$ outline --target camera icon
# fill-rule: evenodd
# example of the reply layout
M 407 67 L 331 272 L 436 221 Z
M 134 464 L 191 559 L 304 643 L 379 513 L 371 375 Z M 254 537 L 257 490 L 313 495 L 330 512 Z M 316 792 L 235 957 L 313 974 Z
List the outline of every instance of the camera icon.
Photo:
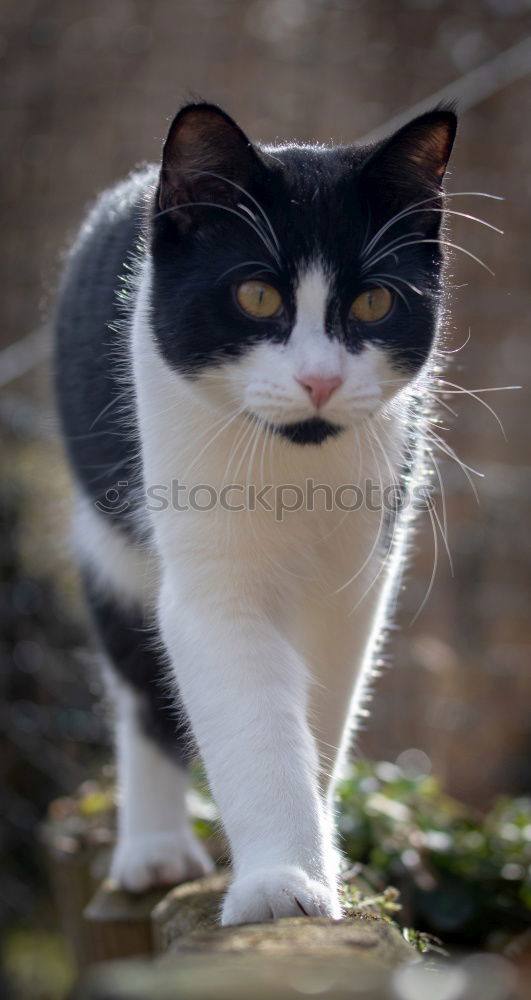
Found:
M 105 491 L 104 495 L 94 502 L 95 507 L 103 513 L 112 515 L 121 514 L 128 510 L 130 506 L 129 502 L 123 495 L 124 491 L 129 485 L 129 481 L 119 481 Z

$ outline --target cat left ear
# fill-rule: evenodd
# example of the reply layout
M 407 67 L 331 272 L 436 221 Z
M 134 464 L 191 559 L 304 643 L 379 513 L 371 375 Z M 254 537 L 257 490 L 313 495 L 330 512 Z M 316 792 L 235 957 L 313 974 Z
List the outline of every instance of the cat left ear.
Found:
M 179 111 L 172 123 L 164 146 L 158 192 L 158 205 L 161 212 L 172 212 L 172 218 L 182 229 L 188 229 L 199 216 L 197 210 L 210 203 L 234 204 L 242 198 L 242 188 L 246 187 L 252 174 L 260 166 L 256 149 L 236 123 L 221 109 L 215 105 L 200 103 L 187 105 Z
M 457 117 L 453 110 L 449 109 L 436 109 L 413 120 L 376 148 L 370 156 L 364 167 L 364 174 L 372 181 L 378 182 L 381 190 L 389 192 L 395 201 L 402 194 L 410 193 L 412 188 L 430 190 L 434 193 L 440 190 L 454 142 L 457 125 Z

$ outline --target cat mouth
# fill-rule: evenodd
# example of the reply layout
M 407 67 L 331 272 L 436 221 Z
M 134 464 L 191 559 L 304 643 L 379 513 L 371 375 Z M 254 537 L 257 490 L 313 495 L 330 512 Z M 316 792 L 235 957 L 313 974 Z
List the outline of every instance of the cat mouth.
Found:
M 320 444 L 329 438 L 337 437 L 345 428 L 324 419 L 317 417 L 313 417 L 305 420 L 283 424 L 278 424 L 270 423 L 269 425 L 273 432 L 284 437 L 291 442 L 299 445 Z

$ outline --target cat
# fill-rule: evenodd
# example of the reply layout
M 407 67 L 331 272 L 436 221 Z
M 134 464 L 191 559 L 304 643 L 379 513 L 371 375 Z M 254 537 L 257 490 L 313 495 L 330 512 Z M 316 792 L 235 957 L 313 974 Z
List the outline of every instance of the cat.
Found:
M 202 102 L 185 105 L 171 123 L 160 166 L 142 168 L 98 199 L 68 257 L 57 305 L 56 383 L 59 415 L 75 483 L 75 542 L 86 595 L 104 655 L 109 691 L 114 703 L 120 799 L 117 841 L 110 875 L 132 893 L 210 873 L 213 864 L 189 825 L 186 808 L 188 762 L 194 747 L 200 753 L 230 846 L 233 878 L 221 908 L 223 925 L 303 915 L 341 918 L 333 794 L 370 673 L 375 649 L 391 612 L 412 513 L 409 498 L 423 446 L 423 389 L 430 372 L 444 293 L 442 243 L 443 181 L 457 126 L 453 108 L 437 107 L 375 145 L 258 145 L 218 106 Z M 381 497 L 398 483 L 402 501 L 389 511 Z M 348 502 L 351 497 L 375 488 L 380 502 Z

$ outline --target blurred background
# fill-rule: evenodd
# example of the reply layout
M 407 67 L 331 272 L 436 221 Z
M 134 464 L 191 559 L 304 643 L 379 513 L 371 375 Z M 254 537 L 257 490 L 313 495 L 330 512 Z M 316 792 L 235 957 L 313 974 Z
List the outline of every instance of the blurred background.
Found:
M 410 761 L 439 776 L 447 791 L 482 810 L 500 793 L 523 794 L 531 787 L 530 553 L 529 506 L 531 497 L 529 393 L 531 288 L 529 230 L 531 191 L 531 2 L 527 0 L 176 0 L 3 0 L 0 4 L 1 114 L 1 276 L 4 313 L 0 333 L 0 438 L 2 449 L 0 588 L 0 811 L 1 815 L 0 920 L 4 926 L 38 925 L 44 934 L 54 925 L 36 845 L 38 824 L 50 799 L 69 792 L 108 759 L 105 720 L 97 701 L 98 683 L 67 545 L 69 483 L 56 437 L 49 365 L 51 340 L 48 324 L 62 256 L 94 195 L 140 162 L 157 159 L 169 120 L 183 101 L 196 96 L 222 104 L 253 138 L 347 142 L 381 134 L 443 96 L 458 97 L 463 115 L 448 190 L 491 193 L 505 199 L 455 198 L 453 208 L 480 216 L 505 231 L 504 237 L 471 221 L 452 221 L 451 238 L 485 261 L 494 276 L 460 253 L 453 253 L 448 270 L 454 293 L 447 334 L 452 363 L 445 378 L 467 390 L 522 385 L 523 389 L 445 397 L 457 417 L 445 410 L 445 440 L 468 467 L 479 498 L 456 462 L 440 453 L 454 576 L 441 543 L 433 589 L 420 615 L 411 623 L 429 587 L 434 557 L 433 531 L 428 518 L 419 526 L 413 562 L 388 650 L 392 670 L 385 666 L 356 752 L 377 759 Z M 481 400 L 494 408 L 505 428 L 506 438 Z

